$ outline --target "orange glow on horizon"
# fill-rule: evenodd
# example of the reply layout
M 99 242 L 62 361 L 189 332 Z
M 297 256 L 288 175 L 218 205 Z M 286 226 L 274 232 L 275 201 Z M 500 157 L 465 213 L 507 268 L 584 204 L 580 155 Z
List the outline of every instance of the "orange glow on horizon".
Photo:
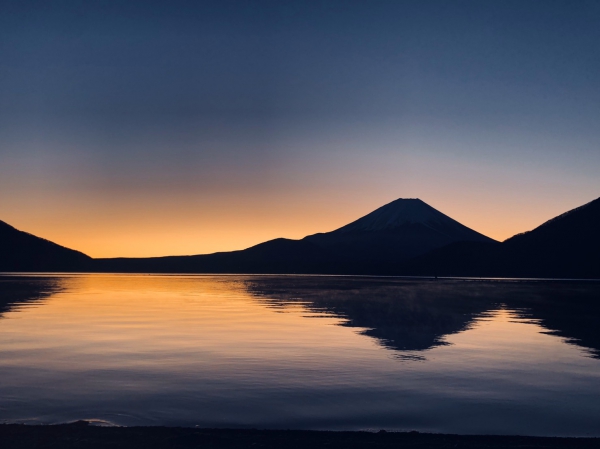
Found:
M 141 257 L 202 254 L 224 251 L 240 250 L 279 237 L 298 239 L 314 233 L 331 231 L 357 219 L 396 198 L 379 194 L 371 196 L 315 198 L 310 195 L 289 197 L 272 195 L 261 198 L 243 198 L 183 199 L 177 202 L 165 197 L 148 201 L 116 201 L 112 204 L 83 201 L 65 201 L 58 204 L 42 198 L 28 204 L 5 208 L 11 212 L 0 218 L 18 229 L 83 252 L 93 257 Z M 539 202 L 533 207 L 528 201 L 514 202 L 504 198 L 493 202 L 478 198 L 468 198 L 459 203 L 455 198 L 432 197 L 420 196 L 425 202 L 468 227 L 501 242 L 515 234 L 533 229 L 549 219 L 579 205 L 566 200 Z M 418 195 L 400 195 L 405 198 Z

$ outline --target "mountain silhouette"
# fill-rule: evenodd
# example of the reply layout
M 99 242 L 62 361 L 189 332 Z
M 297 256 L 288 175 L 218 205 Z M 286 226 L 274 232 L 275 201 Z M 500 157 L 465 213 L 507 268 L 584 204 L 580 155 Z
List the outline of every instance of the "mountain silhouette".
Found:
M 403 273 L 413 275 L 474 276 L 569 278 L 600 278 L 600 198 L 569 211 L 544 223 L 531 231 L 516 235 L 501 243 L 462 242 L 454 243 L 412 260 L 400 269 Z
M 8 272 L 63 271 L 81 271 L 89 268 L 92 258 L 80 252 L 66 248 L 49 241 L 16 229 L 0 220 L 0 271 Z
M 502 244 L 507 255 L 517 261 L 518 272 L 525 275 L 534 276 L 570 277 L 574 276 L 594 278 L 600 276 L 600 198 L 550 220 L 533 230 L 511 237 Z
M 493 240 L 463 225 L 440 212 L 419 199 L 398 199 L 345 226 L 331 232 L 311 235 L 302 239 L 332 252 L 344 260 L 353 261 L 360 273 L 373 273 L 392 272 L 398 264 L 409 259 L 426 253 L 454 242 L 463 241 L 482 242 L 489 243 Z
M 339 262 L 333 255 L 312 243 L 301 241 L 280 238 L 265 242 L 243 250 L 202 255 L 141 258 L 122 258 L 100 259 L 94 260 L 95 271 L 109 272 L 194 273 L 319 273 L 340 270 Z
M 345 226 L 330 232 L 311 235 L 300 240 L 276 239 L 239 251 L 206 255 L 135 259 L 127 258 L 98 260 L 96 266 L 103 271 L 180 272 L 272 273 L 371 274 L 396 274 L 402 263 L 412 258 L 457 241 L 468 241 L 489 243 L 493 240 L 457 222 L 418 199 L 398 199 Z
M 555 278 L 600 278 L 600 198 L 552 219 L 533 230 L 499 243 L 457 222 L 418 199 L 398 199 L 345 226 L 330 232 L 311 235 L 299 240 L 281 238 L 268 241 L 243 250 L 202 255 L 135 258 L 92 259 L 84 254 L 17 230 L 0 221 L 0 271 L 61 271 L 199 273 L 235 273 L 344 274 L 434 276 L 536 277 Z

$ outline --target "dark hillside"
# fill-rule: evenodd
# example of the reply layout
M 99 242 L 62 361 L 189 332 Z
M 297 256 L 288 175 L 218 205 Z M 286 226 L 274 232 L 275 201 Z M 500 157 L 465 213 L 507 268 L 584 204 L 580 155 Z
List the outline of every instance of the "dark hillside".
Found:
M 523 277 L 600 279 L 600 198 L 550 220 L 531 231 L 514 236 L 499 244 L 489 244 L 478 242 L 458 242 L 433 251 L 426 255 L 413 259 L 401 268 L 402 274 L 450 276 Z
M 98 259 L 94 260 L 94 270 L 106 272 L 151 272 L 174 273 L 255 273 L 259 274 L 280 273 L 316 273 L 340 270 L 338 262 L 333 259 L 327 251 L 309 242 L 284 239 L 276 239 L 262 243 L 241 251 L 224 252 L 205 255 L 155 257 L 157 258 L 124 258 Z
M 503 243 L 506 252 L 514 261 L 519 273 L 529 276 L 558 277 L 600 278 L 600 198 L 550 220 L 533 230 L 510 238 Z
M 91 258 L 80 252 L 66 248 L 49 241 L 16 229 L 4 222 L 0 221 L 0 271 L 6 272 L 37 271 L 85 271 L 90 268 Z

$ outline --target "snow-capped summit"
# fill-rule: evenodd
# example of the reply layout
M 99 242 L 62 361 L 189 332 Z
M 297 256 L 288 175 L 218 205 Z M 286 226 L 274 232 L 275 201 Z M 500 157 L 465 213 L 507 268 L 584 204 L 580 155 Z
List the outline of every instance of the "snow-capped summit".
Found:
M 385 205 L 349 224 L 330 232 L 307 236 L 303 240 L 333 251 L 347 259 L 357 258 L 371 265 L 381 263 L 397 263 L 452 243 L 462 241 L 493 242 L 493 240 L 465 226 L 440 212 L 419 199 L 399 199 Z
M 419 199 L 403 199 L 401 198 L 389 203 L 362 217 L 355 221 L 336 230 L 342 232 L 365 231 L 380 231 L 391 230 L 407 224 L 418 224 L 429 225 L 444 224 L 448 225 L 458 223 L 435 209 Z

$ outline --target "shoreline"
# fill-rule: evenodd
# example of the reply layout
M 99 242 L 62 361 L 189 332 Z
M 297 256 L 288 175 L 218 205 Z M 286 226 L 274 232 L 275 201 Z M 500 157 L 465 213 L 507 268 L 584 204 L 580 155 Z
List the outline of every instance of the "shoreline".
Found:
M 427 449 L 458 448 L 472 449 L 479 448 L 509 449 L 514 448 L 600 448 L 600 437 L 552 437 L 489 435 L 465 435 L 406 432 L 327 431 L 301 430 L 216 429 L 154 426 L 150 427 L 102 427 L 90 425 L 86 420 L 73 423 L 52 425 L 0 424 L 0 445 L 3 449 L 106 448 L 167 448 L 172 449 L 211 448 L 266 448 L 326 448 L 330 449 L 353 448 L 370 448 L 374 449 L 403 448 Z

